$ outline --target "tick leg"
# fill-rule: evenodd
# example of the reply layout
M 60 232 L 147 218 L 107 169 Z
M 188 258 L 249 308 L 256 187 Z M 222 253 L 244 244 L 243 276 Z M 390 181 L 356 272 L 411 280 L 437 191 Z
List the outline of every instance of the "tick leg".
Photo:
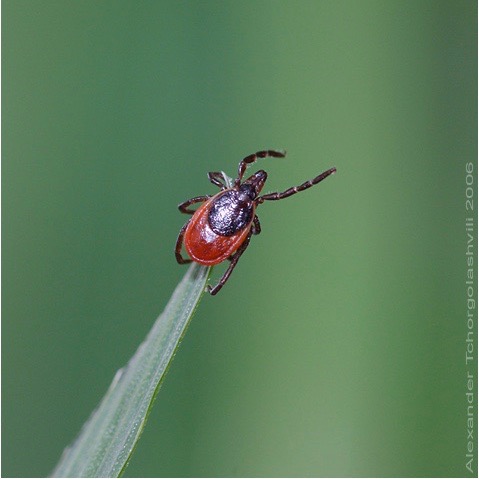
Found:
M 209 284 L 207 287 L 207 291 L 212 295 L 216 295 L 227 281 L 232 272 L 241 256 L 244 252 L 249 244 L 251 236 L 253 233 L 251 229 L 250 231 L 244 242 L 243 242 L 241 246 L 231 258 L 230 261 L 231 261 L 229 266 L 216 286 L 212 287 Z
M 208 175 L 210 182 L 217 186 L 222 190 L 228 189 L 224 182 L 224 177 L 222 172 L 209 172 Z
M 190 221 L 189 219 L 188 221 L 181 229 L 178 236 L 175 249 L 175 253 L 176 259 L 179 264 L 186 264 L 191 262 L 193 260 L 189 259 L 184 259 L 181 254 L 181 250 L 183 242 L 183 238 L 185 233 L 185 231 Z
M 190 205 L 196 203 L 203 202 L 210 198 L 209 194 L 208 195 L 202 196 L 195 197 L 184 202 L 178 205 L 179 210 L 183 213 L 188 214 L 194 214 L 196 210 L 191 210 L 187 208 Z
M 330 175 L 336 173 L 336 168 L 331 168 L 311 180 L 309 180 L 298 186 L 292 187 L 288 189 L 283 192 L 278 192 L 266 194 L 261 196 L 256 199 L 256 204 L 260 204 L 267 200 L 280 200 L 286 198 L 295 194 L 299 192 L 307 189 L 317 184 L 323 180 Z
M 242 178 L 248 165 L 253 163 L 258 160 L 256 159 L 269 157 L 282 158 L 286 156 L 286 152 L 283 150 L 262 150 L 250 155 L 246 157 L 239 163 L 238 170 L 238 176 L 235 181 L 235 186 L 239 186 Z
M 257 235 L 261 233 L 261 227 L 259 219 L 257 215 L 255 215 L 253 221 L 252 229 L 252 233 L 253 235 Z
M 260 223 L 259 218 L 255 215 L 251 229 L 251 233 L 254 235 L 259 235 L 261 232 L 261 227 Z M 233 259 L 236 253 L 235 251 L 230 257 L 226 258 L 230 261 Z

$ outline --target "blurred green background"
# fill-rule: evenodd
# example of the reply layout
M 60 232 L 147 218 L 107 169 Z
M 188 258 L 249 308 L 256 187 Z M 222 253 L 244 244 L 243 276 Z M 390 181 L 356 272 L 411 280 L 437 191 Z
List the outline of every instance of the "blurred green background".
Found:
M 50 1 L 3 0 L 3 146 L 3 313 L 2 444 L 3 476 L 46 476 L 105 392 L 117 369 L 127 363 L 186 270 L 174 260 L 173 245 L 184 220 L 176 205 L 189 197 L 215 192 L 205 173 L 222 169 L 233 176 L 240 158 L 261 148 L 287 148 L 287 160 L 266 159 L 259 167 L 269 171 L 268 191 L 282 190 L 335 165 L 339 173 L 313 189 L 283 202 L 264 204 L 259 211 L 263 233 L 254 239 L 225 288 L 214 298 L 205 296 L 165 381 L 126 476 L 466 476 L 465 336 L 465 163 L 476 161 L 477 9 L 475 1 Z

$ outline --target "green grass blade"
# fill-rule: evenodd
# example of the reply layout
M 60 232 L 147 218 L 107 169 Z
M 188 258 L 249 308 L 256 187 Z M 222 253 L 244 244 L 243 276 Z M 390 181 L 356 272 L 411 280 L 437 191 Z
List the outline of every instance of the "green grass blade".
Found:
M 59 462 L 52 474 L 53 477 L 119 477 L 125 468 L 144 427 L 148 414 L 160 385 L 204 291 L 210 269 L 193 263 L 177 287 L 163 313 L 159 316 L 145 340 L 125 367 L 117 372 L 109 389 L 98 407 L 84 425 L 79 435 L 73 444 L 65 450 Z

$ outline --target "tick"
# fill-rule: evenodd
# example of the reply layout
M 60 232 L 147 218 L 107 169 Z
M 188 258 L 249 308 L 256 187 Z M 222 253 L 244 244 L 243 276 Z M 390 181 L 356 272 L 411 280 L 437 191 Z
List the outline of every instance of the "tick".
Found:
M 330 175 L 336 172 L 336 168 L 330 168 L 314 178 L 282 192 L 269 193 L 259 196 L 267 178 L 267 173 L 263 170 L 258 171 L 242 182 L 244 174 L 248 165 L 266 157 L 283 158 L 287 154 L 283 151 L 273 150 L 263 150 L 245 157 L 238 165 L 238 174 L 232 185 L 228 184 L 222 172 L 209 172 L 208 177 L 211 183 L 219 187 L 221 191 L 213 196 L 209 195 L 195 197 L 182 203 L 178 207 L 182 213 L 193 215 L 191 219 L 182 227 L 177 239 L 175 251 L 176 259 L 179 264 L 185 264 L 193 261 L 206 266 L 212 266 L 228 260 L 230 264 L 216 286 L 212 287 L 208 285 L 207 290 L 212 295 L 217 294 L 229 278 L 234 268 L 249 244 L 252 235 L 258 235 L 261 231 L 260 223 L 256 213 L 256 207 L 266 201 L 281 200 L 316 185 Z M 181 251 L 183 243 L 190 259 L 183 258 Z M 198 209 L 192 210 L 187 207 L 196 203 L 203 203 Z

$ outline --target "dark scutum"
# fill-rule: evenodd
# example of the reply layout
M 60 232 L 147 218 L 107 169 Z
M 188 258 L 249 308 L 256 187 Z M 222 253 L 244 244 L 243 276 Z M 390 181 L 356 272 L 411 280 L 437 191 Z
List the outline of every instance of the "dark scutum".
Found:
M 254 204 L 248 195 L 244 192 L 233 190 L 229 190 L 214 200 L 209 212 L 208 221 L 211 228 L 216 234 L 224 236 L 232 236 L 242 230 L 249 225 L 253 218 L 253 212 Z

